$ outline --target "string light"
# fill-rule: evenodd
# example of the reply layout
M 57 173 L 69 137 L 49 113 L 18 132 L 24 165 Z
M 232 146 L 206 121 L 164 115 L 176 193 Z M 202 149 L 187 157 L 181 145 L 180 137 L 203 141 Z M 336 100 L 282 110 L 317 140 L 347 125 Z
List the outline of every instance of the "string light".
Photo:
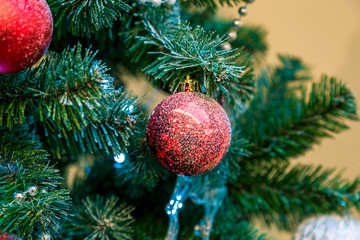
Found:
M 129 107 L 129 112 L 131 113 L 133 111 L 134 107 L 135 106 L 131 105 Z
M 115 162 L 119 163 L 123 163 L 125 160 L 125 155 L 122 153 L 119 154 L 114 157 Z
M 121 153 L 117 155 L 114 158 L 115 164 L 114 162 L 114 167 L 119 169 L 124 167 L 124 165 L 123 164 L 126 158 L 125 154 Z

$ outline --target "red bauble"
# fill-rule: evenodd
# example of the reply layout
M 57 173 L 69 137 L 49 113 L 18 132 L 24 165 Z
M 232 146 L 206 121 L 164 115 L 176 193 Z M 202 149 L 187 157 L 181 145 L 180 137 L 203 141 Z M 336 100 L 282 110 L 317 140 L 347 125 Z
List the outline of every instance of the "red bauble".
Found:
M 211 170 L 220 162 L 227 152 L 231 139 L 231 129 L 230 122 L 227 115 L 221 106 L 213 99 L 205 95 L 195 92 L 180 92 L 164 99 L 153 111 L 148 121 L 147 130 L 147 138 L 148 144 L 153 155 L 165 168 L 174 173 L 187 176 L 199 175 L 207 172 Z
M 30 67 L 38 61 L 46 51 L 52 38 L 53 26 L 52 16 L 48 5 L 45 0 L 0 0 L 0 74 L 4 74 L 15 73 L 26 69 Z
M 21 240 L 21 239 L 11 234 L 10 235 L 6 233 L 2 234 L 0 232 L 0 240 Z

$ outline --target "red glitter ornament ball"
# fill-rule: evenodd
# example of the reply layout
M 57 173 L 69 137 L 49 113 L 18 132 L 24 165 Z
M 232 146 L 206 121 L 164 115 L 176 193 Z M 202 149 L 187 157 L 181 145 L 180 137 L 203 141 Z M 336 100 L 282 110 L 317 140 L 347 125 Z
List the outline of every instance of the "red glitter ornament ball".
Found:
M 21 240 L 20 238 L 15 236 L 11 234 L 3 233 L 2 235 L 0 232 L 0 240 Z
M 230 122 L 227 115 L 221 106 L 216 101 L 209 97 L 200 93 L 194 92 L 180 92 L 166 98 L 159 104 L 156 107 L 149 118 L 147 128 L 147 141 L 153 155 L 165 168 L 174 173 L 187 176 L 199 175 L 207 172 L 211 170 L 220 162 L 227 152 L 231 139 L 231 129 Z
M 19 72 L 30 67 L 40 59 L 46 51 L 52 38 L 53 26 L 52 16 L 48 5 L 45 0 L 0 0 L 0 74 L 6 74 Z

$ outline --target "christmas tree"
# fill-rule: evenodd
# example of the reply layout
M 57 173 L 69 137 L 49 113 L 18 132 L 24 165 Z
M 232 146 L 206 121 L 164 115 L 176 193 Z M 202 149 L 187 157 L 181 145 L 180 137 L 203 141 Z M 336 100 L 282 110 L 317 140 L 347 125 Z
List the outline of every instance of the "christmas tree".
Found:
M 319 214 L 343 214 L 355 209 L 359 210 L 359 179 L 348 181 L 333 169 L 303 164 L 292 164 L 292 160 L 308 151 L 322 140 L 347 129 L 348 120 L 358 120 L 355 96 L 345 83 L 335 77 L 324 75 L 319 79 L 313 79 L 307 66 L 300 58 L 280 55 L 278 66 L 264 67 L 262 61 L 266 52 L 265 32 L 262 28 L 241 24 L 254 0 L 108 0 L 89 1 L 68 0 L 0 0 L 0 225 L 1 239 L 185 239 L 268 239 L 265 229 L 256 229 L 254 223 L 258 221 L 291 232 L 306 218 Z M 221 6 L 238 6 L 240 18 L 229 21 L 217 17 L 216 10 Z M 149 83 L 146 96 L 138 95 L 127 88 L 129 82 L 138 87 L 140 79 L 145 79 Z

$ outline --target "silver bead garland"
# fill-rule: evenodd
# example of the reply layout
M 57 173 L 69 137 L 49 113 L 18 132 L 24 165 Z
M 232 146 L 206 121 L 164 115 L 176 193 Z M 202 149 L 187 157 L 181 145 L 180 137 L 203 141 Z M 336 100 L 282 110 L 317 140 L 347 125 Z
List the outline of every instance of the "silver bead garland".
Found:
M 35 197 L 38 193 L 38 187 L 36 186 L 31 186 L 30 187 L 29 186 L 27 190 L 28 194 L 32 197 Z
M 14 194 L 14 198 L 16 202 L 20 203 L 24 202 L 25 198 L 26 198 L 26 194 L 25 194 L 21 192 L 15 192 Z
M 221 46 L 223 50 L 230 50 L 231 48 L 231 44 L 228 42 L 226 42 Z
M 248 12 L 248 11 L 246 6 L 243 6 L 239 8 L 239 15 L 242 16 L 246 16 Z
M 243 23 L 241 18 L 247 15 L 248 11 L 247 6 L 247 4 L 250 4 L 254 2 L 254 0 L 247 0 L 245 5 L 240 7 L 239 10 L 239 15 L 240 17 L 234 20 L 233 21 L 233 26 L 229 31 L 227 34 L 229 38 L 229 40 L 223 44 L 222 44 L 221 48 L 224 50 L 229 50 L 231 49 L 231 45 L 230 42 L 236 40 L 237 36 L 237 30 L 242 27 Z
M 39 190 L 38 186 L 32 185 L 27 188 L 27 191 L 23 192 L 18 191 L 14 193 L 14 198 L 15 202 L 20 203 L 24 202 L 27 198 L 28 197 L 35 197 L 39 194 Z M 43 195 L 44 194 L 48 193 L 47 188 L 46 190 L 45 188 L 40 191 Z

